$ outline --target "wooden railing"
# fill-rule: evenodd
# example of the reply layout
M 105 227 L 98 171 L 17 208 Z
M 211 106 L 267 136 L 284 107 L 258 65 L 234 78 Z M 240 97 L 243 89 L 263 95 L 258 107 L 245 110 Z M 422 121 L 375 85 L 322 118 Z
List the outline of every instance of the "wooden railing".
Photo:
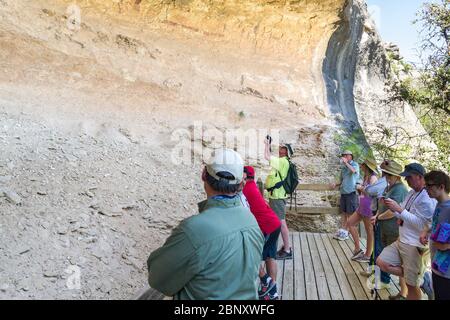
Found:
M 301 199 L 301 191 L 309 191 L 322 192 L 326 191 L 333 192 L 337 192 L 337 190 L 332 188 L 329 184 L 298 184 L 297 191 L 289 201 L 289 214 L 313 215 L 332 214 L 339 214 L 339 207 L 321 207 L 317 206 L 311 207 L 305 206 L 301 206 L 297 204 L 297 200 L 300 196 Z
M 297 187 L 297 192 L 291 197 L 293 198 L 288 198 L 288 210 L 290 214 L 314 215 L 331 214 L 339 214 L 339 207 L 313 207 L 301 206 L 297 204 L 297 198 L 301 196 L 301 191 L 311 191 L 322 192 L 327 191 L 334 192 L 338 192 L 338 190 L 333 188 L 328 184 L 299 184 Z M 258 178 L 257 184 L 261 193 L 264 194 L 264 189 L 263 182 Z

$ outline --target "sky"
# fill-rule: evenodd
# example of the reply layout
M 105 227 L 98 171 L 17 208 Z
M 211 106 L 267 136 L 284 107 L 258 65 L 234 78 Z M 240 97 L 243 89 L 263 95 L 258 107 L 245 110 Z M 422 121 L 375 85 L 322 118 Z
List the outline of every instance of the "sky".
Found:
M 384 42 L 393 42 L 399 46 L 401 55 L 409 62 L 418 63 L 420 60 L 417 52 L 420 42 L 420 37 L 419 32 L 421 28 L 417 25 L 413 25 L 412 21 L 416 19 L 416 14 L 421 8 L 424 3 L 429 2 L 435 2 L 438 0 L 365 0 L 368 6 L 369 12 L 375 21 L 378 30 Z

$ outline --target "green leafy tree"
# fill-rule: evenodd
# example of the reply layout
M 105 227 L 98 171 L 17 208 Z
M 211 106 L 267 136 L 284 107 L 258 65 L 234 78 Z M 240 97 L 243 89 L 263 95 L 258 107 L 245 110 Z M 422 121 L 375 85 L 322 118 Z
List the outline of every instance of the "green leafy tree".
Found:
M 421 44 L 419 49 L 421 54 L 421 66 L 416 70 L 402 60 L 392 64 L 392 70 L 400 80 L 394 86 L 390 102 L 394 100 L 409 103 L 416 113 L 426 131 L 436 145 L 439 150 L 420 150 L 419 152 L 423 157 L 428 167 L 443 169 L 450 173 L 450 50 L 450 1 L 444 0 L 438 3 L 426 3 L 418 13 L 414 23 L 420 23 L 423 27 L 421 31 Z M 382 151 L 391 156 L 401 158 L 408 153 L 408 139 L 417 139 L 422 137 L 410 137 L 403 135 L 401 139 L 394 139 L 395 144 L 387 146 L 381 143 L 374 148 Z M 387 131 L 385 137 L 394 135 L 400 132 Z

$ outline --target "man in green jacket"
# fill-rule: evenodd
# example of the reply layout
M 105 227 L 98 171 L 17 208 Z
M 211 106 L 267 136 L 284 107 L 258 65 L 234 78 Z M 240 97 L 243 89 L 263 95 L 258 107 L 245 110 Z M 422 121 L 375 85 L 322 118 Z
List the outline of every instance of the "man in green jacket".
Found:
M 285 179 L 289 170 L 289 159 L 288 161 L 289 151 L 287 145 L 280 145 L 279 150 L 279 157 L 271 156 L 270 151 L 270 140 L 266 139 L 265 142 L 265 159 L 269 161 L 271 168 L 270 174 L 267 176 L 265 185 L 266 189 L 271 190 L 269 193 L 269 204 L 272 209 L 277 215 L 281 222 L 281 236 L 283 241 L 283 245 L 277 253 L 276 255 L 276 259 L 281 260 L 288 259 L 292 259 L 293 256 L 291 247 L 289 241 L 289 230 L 286 221 L 286 200 L 288 196 L 283 186 L 273 189 L 277 183 Z
M 243 206 L 240 199 L 237 195 L 243 180 L 243 161 L 239 154 L 229 149 L 219 149 L 214 152 L 211 163 L 206 165 L 202 174 L 207 199 L 199 204 L 199 214 L 186 219 L 177 226 L 162 247 L 152 252 L 148 259 L 149 283 L 151 287 L 174 299 L 193 300 L 218 299 L 258 300 L 258 273 L 264 241 L 262 233 L 253 215 L 248 209 Z

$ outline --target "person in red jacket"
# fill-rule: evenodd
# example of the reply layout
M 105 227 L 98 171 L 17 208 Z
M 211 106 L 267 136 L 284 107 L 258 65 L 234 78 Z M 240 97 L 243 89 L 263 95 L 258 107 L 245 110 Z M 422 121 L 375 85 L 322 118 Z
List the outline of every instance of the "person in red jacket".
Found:
M 281 222 L 275 212 L 270 207 L 261 194 L 255 181 L 255 171 L 253 167 L 245 165 L 244 170 L 245 185 L 242 192 L 247 199 L 251 211 L 255 217 L 258 224 L 265 237 L 265 242 L 262 255 L 262 259 L 265 263 L 266 271 L 263 264 L 260 266 L 260 272 L 261 284 L 259 292 L 260 299 L 265 300 L 274 300 L 278 299 L 276 282 L 277 274 L 277 264 L 275 260 L 276 256 L 278 239 L 281 231 Z

